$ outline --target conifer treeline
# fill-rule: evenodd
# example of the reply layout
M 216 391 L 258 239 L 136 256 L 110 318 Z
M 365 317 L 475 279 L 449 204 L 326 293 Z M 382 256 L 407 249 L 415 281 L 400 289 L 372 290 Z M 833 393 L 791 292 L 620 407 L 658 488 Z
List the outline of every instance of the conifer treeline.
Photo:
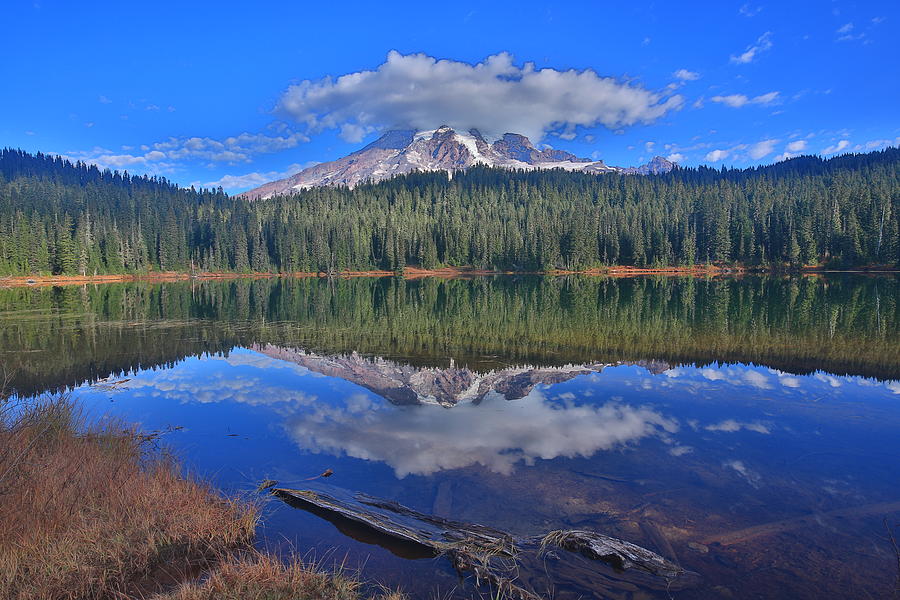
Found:
M 294 195 L 253 202 L 229 197 L 220 190 L 185 190 L 161 178 L 116 173 L 46 155 L 0 150 L 0 274 L 80 274 L 142 272 L 150 270 L 279 271 L 401 270 L 406 264 L 430 268 L 446 265 L 529 270 L 578 269 L 617 264 L 651 266 L 707 263 L 781 266 L 825 263 L 845 267 L 879 264 L 898 265 L 900 249 L 900 148 L 881 151 L 833 158 L 801 157 L 769 166 L 740 170 L 682 169 L 660 176 L 593 175 L 558 171 L 513 171 L 476 167 L 450 178 L 444 173 L 417 173 L 355 188 L 314 188 Z

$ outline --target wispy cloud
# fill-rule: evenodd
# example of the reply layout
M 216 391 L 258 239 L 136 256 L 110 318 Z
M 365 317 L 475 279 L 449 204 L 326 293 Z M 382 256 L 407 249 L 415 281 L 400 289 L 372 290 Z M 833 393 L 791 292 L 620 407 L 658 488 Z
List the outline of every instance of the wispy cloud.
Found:
M 234 164 L 242 162 L 251 162 L 253 156 L 277 152 L 295 147 L 310 140 L 304 133 L 295 132 L 275 136 L 259 133 L 244 133 L 219 140 L 208 137 L 172 138 L 153 144 L 152 148 L 165 152 L 168 158 L 177 160 L 187 158 L 196 158 L 218 162 L 226 162 Z
M 191 183 L 196 187 L 216 188 L 221 187 L 227 191 L 239 191 L 259 186 L 269 182 L 291 176 L 317 163 L 300 164 L 296 163 L 291 165 L 284 171 L 255 172 L 239 175 L 227 174 L 220 178 L 214 181 L 204 182 L 195 182 Z
M 854 151 L 869 151 L 880 150 L 892 146 L 900 146 L 900 137 L 892 139 L 878 139 L 866 141 L 865 143 L 854 145 Z
M 808 146 L 807 140 L 796 140 L 787 144 L 783 153 L 775 157 L 775 161 L 778 162 L 799 156 Z
M 775 139 L 767 139 L 769 140 L 764 140 L 751 145 L 747 151 L 751 159 L 758 160 L 765 157 L 774 152 L 774 148 L 779 140 Z
M 128 169 L 137 166 L 141 167 L 152 173 L 162 173 L 174 166 L 172 162 L 166 161 L 165 153 L 155 150 L 149 150 L 141 154 L 120 153 L 100 147 L 96 147 L 90 150 L 70 152 L 60 155 L 72 161 L 80 161 L 97 166 L 102 169 L 108 168 L 114 170 Z
M 743 16 L 748 18 L 753 17 L 757 15 L 763 10 L 763 6 L 753 6 L 749 3 L 745 3 L 739 8 L 738 13 Z
M 252 162 L 253 157 L 260 154 L 272 153 L 292 148 L 309 139 L 306 135 L 295 132 L 282 135 L 270 135 L 246 132 L 219 140 L 207 137 L 172 138 L 159 142 L 140 146 L 140 153 L 127 152 L 123 153 L 100 147 L 85 151 L 71 151 L 63 154 L 67 159 L 83 161 L 103 168 L 116 169 L 126 169 L 139 166 L 152 173 L 164 173 L 171 170 L 178 162 L 187 159 L 196 159 L 233 164 Z
M 856 41 L 864 39 L 866 36 L 865 32 L 857 31 L 853 22 L 849 22 L 836 30 L 836 41 Z
M 759 95 L 752 98 L 742 94 L 721 95 L 713 96 L 711 99 L 712 102 L 721 103 L 734 108 L 739 108 L 749 104 L 766 105 L 771 104 L 779 99 L 779 91 L 773 91 L 765 94 Z
M 829 146 L 823 149 L 822 152 L 823 155 L 830 155 L 838 153 L 846 149 L 850 146 L 850 141 L 845 139 L 839 141 L 835 144 Z
M 771 32 L 767 31 L 759 37 L 755 43 L 748 46 L 743 53 L 736 55 L 730 57 L 731 62 L 737 64 L 746 64 L 751 62 L 761 53 L 770 50 L 773 45 L 771 40 L 772 36 Z
M 677 78 L 683 81 L 692 81 L 696 80 L 700 78 L 700 74 L 683 68 L 675 71 L 673 75 Z
M 778 139 L 765 139 L 752 144 L 746 143 L 736 144 L 729 147 L 716 148 L 708 152 L 705 156 L 705 161 L 712 163 L 719 162 L 727 158 L 731 158 L 733 162 L 742 162 L 759 160 L 773 153 L 775 147 L 779 141 Z M 755 382 L 754 378 L 758 375 L 754 371 L 747 374 L 748 381 Z

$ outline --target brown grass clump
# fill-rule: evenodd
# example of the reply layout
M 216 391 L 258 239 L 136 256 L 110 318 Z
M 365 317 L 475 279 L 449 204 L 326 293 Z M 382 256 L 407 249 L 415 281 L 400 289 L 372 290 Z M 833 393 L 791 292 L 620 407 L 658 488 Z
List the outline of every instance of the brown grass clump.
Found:
M 355 579 L 317 571 L 297 561 L 286 563 L 274 557 L 257 553 L 250 553 L 224 562 L 203 581 L 184 584 L 171 593 L 156 596 L 151 600 L 357 600 L 360 596 L 360 583 Z M 403 600 L 404 596 L 395 592 L 380 596 L 380 600 Z
M 143 595 L 195 572 L 232 549 L 245 546 L 252 540 L 257 519 L 257 509 L 242 501 L 222 498 L 208 486 L 182 476 L 173 461 L 147 449 L 146 438 L 120 427 L 85 428 L 71 402 L 62 397 L 20 406 L 0 405 L 0 598 L 12 600 L 115 598 Z

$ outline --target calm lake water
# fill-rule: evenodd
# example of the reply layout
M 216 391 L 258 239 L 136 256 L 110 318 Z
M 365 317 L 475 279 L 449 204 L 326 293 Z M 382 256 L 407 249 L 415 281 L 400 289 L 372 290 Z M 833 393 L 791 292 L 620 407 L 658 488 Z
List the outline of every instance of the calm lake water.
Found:
M 191 470 L 226 490 L 250 492 L 266 477 L 288 487 L 304 487 L 310 478 L 332 468 L 327 485 L 389 498 L 421 511 L 531 536 L 562 528 L 589 528 L 645 546 L 700 574 L 697 586 L 669 593 L 627 583 L 590 591 L 598 598 L 888 598 L 899 569 L 884 526 L 900 523 L 900 285 L 896 277 L 830 276 L 799 278 L 481 278 L 469 280 L 325 279 L 194 282 L 0 290 L 0 364 L 15 373 L 14 388 L 24 396 L 70 387 L 92 417 L 118 416 L 147 430 L 175 429 L 162 437 Z M 405 589 L 417 598 L 472 596 L 472 583 L 460 580 L 445 559 L 417 556 L 373 536 L 271 499 L 266 505 L 262 545 L 362 571 L 362 578 Z M 547 577 L 539 585 L 559 598 L 574 597 L 571 587 Z

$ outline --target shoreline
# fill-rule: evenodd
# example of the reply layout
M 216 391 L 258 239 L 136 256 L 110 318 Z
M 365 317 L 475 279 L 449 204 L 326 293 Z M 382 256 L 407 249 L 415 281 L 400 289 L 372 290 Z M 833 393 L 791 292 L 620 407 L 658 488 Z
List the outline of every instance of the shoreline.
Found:
M 7 543 L 0 550 L 0 562 L 6 570 L 0 581 L 0 597 L 15 600 L 38 598 L 120 598 L 124 600 L 200 600 L 247 597 L 275 600 L 406 600 L 406 596 L 385 587 L 371 594 L 357 576 L 292 556 L 284 557 L 255 548 L 264 501 L 224 490 L 186 472 L 158 440 L 168 431 L 146 431 L 115 418 L 103 424 L 90 423 L 76 402 L 65 394 L 18 402 L 0 393 L 0 403 L 17 402 L 0 427 L 0 477 L 9 506 L 0 513 L 0 521 Z
M 806 266 L 799 269 L 783 270 L 768 268 L 749 268 L 741 266 L 724 267 L 703 265 L 690 267 L 645 267 L 617 266 L 578 270 L 519 271 L 450 267 L 434 269 L 406 267 L 401 275 L 408 280 L 429 277 L 448 279 L 493 276 L 531 275 L 538 276 L 561 276 L 580 275 L 598 277 L 629 277 L 653 275 L 706 277 L 760 274 L 782 275 L 786 274 L 813 275 L 832 273 L 878 274 L 900 274 L 900 269 L 884 266 L 843 269 L 832 269 L 816 266 Z M 33 287 L 98 284 L 125 282 L 169 282 L 193 280 L 290 278 L 321 278 L 394 277 L 399 273 L 386 270 L 374 270 L 358 271 L 346 270 L 332 273 L 320 272 L 257 272 L 247 273 L 225 272 L 208 272 L 194 273 L 173 271 L 132 274 L 112 274 L 85 276 L 41 275 L 0 277 L 0 288 Z

